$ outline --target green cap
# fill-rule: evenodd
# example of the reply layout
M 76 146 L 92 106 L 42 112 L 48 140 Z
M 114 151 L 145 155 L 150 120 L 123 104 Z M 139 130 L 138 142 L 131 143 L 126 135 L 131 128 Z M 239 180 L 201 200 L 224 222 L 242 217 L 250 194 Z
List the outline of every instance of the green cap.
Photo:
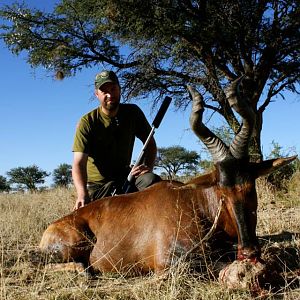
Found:
M 95 78 L 95 88 L 98 89 L 105 83 L 109 82 L 118 84 L 119 86 L 119 81 L 117 76 L 113 71 L 109 71 L 105 70 L 100 73 L 97 74 Z

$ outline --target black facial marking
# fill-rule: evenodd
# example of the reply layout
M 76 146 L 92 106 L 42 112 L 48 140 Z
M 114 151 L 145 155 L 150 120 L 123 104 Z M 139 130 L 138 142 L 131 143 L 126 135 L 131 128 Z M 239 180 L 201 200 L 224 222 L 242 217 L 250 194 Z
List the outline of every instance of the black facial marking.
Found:
M 249 165 L 248 160 L 239 160 L 234 158 L 230 158 L 222 161 L 217 164 L 217 167 L 219 172 L 220 180 L 219 182 L 220 186 L 225 187 L 232 187 L 236 185 L 242 185 L 248 182 L 253 182 L 254 178 L 249 171 Z

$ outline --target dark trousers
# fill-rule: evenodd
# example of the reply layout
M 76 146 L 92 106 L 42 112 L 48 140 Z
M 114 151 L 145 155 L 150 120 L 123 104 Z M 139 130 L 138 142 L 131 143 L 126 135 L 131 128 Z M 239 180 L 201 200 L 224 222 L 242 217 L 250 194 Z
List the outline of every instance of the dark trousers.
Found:
M 102 198 L 106 197 L 111 196 L 114 191 L 116 191 L 116 194 L 120 194 L 124 193 L 123 188 L 124 182 L 125 184 L 125 178 L 123 182 L 110 181 L 106 183 L 102 184 L 88 184 L 88 190 L 91 201 Z M 129 192 L 141 191 L 153 184 L 160 181 L 161 179 L 159 176 L 153 173 L 148 173 L 141 175 L 136 178 L 134 184 L 131 188 Z

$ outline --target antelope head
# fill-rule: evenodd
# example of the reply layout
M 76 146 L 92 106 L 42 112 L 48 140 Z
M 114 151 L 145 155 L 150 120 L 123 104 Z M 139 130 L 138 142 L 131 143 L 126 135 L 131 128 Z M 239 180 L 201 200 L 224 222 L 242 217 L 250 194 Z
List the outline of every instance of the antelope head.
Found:
M 205 145 L 211 154 L 215 167 L 217 181 L 216 193 L 218 198 L 223 199 L 224 203 L 221 220 L 223 229 L 232 237 L 238 236 L 238 259 L 245 259 L 246 258 L 255 259 L 260 257 L 260 250 L 256 234 L 257 216 L 257 195 L 255 185 L 255 180 L 260 176 L 270 173 L 294 160 L 297 156 L 264 161 L 260 163 L 251 163 L 249 160 L 249 143 L 255 123 L 255 113 L 248 99 L 242 96 L 239 89 L 243 78 L 242 76 L 232 83 L 226 92 L 227 100 L 232 108 L 241 116 L 242 122 L 240 129 L 229 146 L 228 146 L 202 123 L 202 117 L 204 109 L 204 103 L 202 95 L 189 86 L 188 90 L 193 101 L 192 112 L 190 118 L 190 124 L 193 131 Z

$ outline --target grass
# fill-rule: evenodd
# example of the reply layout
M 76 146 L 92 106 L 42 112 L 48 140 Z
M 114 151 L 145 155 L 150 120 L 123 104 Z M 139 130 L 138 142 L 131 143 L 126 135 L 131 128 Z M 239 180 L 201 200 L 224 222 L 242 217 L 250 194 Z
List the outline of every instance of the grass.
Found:
M 131 300 L 146 299 L 150 300 L 163 299 L 167 300 L 176 299 L 231 299 L 251 299 L 255 297 L 246 290 L 229 290 L 219 284 L 215 275 L 209 271 L 202 273 L 191 271 L 188 262 L 183 263 L 162 276 L 152 274 L 142 277 L 125 278 L 120 275 L 106 274 L 91 278 L 84 273 L 72 272 L 55 272 L 45 267 L 45 263 L 37 254 L 36 250 L 44 229 L 54 220 L 70 212 L 75 200 L 75 193 L 71 190 L 58 189 L 34 194 L 0 194 L 0 299 L 6 300 L 47 299 L 88 299 Z M 287 182 L 288 192 L 284 194 L 275 191 L 262 179 L 258 181 L 257 188 L 259 197 L 258 224 L 257 230 L 262 245 L 263 257 L 272 261 L 281 269 L 283 281 L 276 292 L 268 293 L 264 296 L 257 296 L 257 299 L 300 299 L 299 277 L 300 221 L 300 189 L 299 184 L 300 174 L 296 174 L 292 180 Z

